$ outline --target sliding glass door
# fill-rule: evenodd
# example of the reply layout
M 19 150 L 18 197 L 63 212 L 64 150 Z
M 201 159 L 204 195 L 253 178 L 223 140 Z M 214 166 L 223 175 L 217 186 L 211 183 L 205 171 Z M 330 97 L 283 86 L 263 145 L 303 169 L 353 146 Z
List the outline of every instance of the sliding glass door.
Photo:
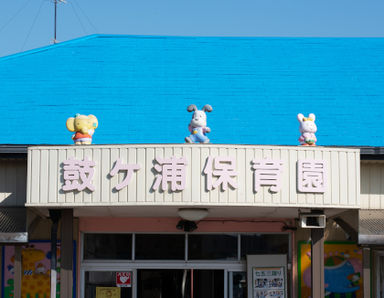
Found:
M 256 254 L 289 254 L 289 235 L 285 233 L 269 234 L 227 233 L 196 233 L 192 234 L 174 233 L 87 233 L 82 236 L 80 296 L 87 298 L 109 297 L 132 298 L 247 298 L 246 263 L 246 256 Z
M 220 298 L 224 297 L 224 270 L 210 270 L 182 269 L 142 269 L 137 271 L 137 298 L 162 298 L 166 297 L 181 298 Z

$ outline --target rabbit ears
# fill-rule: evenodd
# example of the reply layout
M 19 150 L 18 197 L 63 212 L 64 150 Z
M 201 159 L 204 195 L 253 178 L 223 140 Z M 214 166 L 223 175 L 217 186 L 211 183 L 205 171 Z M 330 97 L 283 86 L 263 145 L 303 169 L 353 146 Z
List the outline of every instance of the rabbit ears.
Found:
M 299 113 L 297 116 L 298 121 L 300 122 L 311 121 L 315 121 L 316 117 L 315 114 L 311 113 L 309 115 L 306 119 L 306 116 L 305 118 L 303 114 Z
M 187 109 L 188 112 L 196 111 L 198 110 L 196 106 L 197 105 L 192 104 L 188 106 Z M 213 110 L 211 106 L 208 104 L 206 104 L 202 109 L 202 111 L 207 112 L 211 112 Z

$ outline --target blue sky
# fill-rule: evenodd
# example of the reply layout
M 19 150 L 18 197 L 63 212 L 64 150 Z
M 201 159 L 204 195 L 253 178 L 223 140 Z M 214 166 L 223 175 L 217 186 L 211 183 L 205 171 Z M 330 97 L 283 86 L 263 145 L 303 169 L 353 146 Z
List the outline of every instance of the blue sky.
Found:
M 113 0 L 109 1 L 93 0 L 66 0 L 67 4 L 59 4 L 58 15 L 58 40 L 63 41 L 95 33 L 149 35 L 208 36 L 272 36 L 357 37 L 384 37 L 384 0 L 219 0 Z M 53 37 L 53 0 L 1 0 L 0 5 L 0 56 L 3 56 L 51 44 Z

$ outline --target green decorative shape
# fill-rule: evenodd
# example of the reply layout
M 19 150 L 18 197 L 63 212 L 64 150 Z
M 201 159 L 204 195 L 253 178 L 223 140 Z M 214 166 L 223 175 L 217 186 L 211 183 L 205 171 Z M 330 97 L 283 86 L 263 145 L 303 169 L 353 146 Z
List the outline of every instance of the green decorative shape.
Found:
M 8 297 L 12 298 L 10 297 L 14 297 L 14 293 L 13 292 L 14 288 L 12 287 L 4 287 L 4 297 L 8 298 Z
M 57 283 L 56 290 L 56 298 L 60 298 L 60 283 Z
M 330 256 L 332 257 L 328 257 L 325 261 L 324 265 L 328 267 L 335 266 L 340 264 L 345 261 L 345 259 L 339 256 Z

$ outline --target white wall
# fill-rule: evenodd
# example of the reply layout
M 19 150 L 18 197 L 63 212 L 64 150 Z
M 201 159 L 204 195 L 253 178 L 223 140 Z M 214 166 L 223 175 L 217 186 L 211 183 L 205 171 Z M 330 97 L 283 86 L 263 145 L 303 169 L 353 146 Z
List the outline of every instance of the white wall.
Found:
M 361 209 L 384 209 L 384 161 L 362 161 L 361 164 Z

